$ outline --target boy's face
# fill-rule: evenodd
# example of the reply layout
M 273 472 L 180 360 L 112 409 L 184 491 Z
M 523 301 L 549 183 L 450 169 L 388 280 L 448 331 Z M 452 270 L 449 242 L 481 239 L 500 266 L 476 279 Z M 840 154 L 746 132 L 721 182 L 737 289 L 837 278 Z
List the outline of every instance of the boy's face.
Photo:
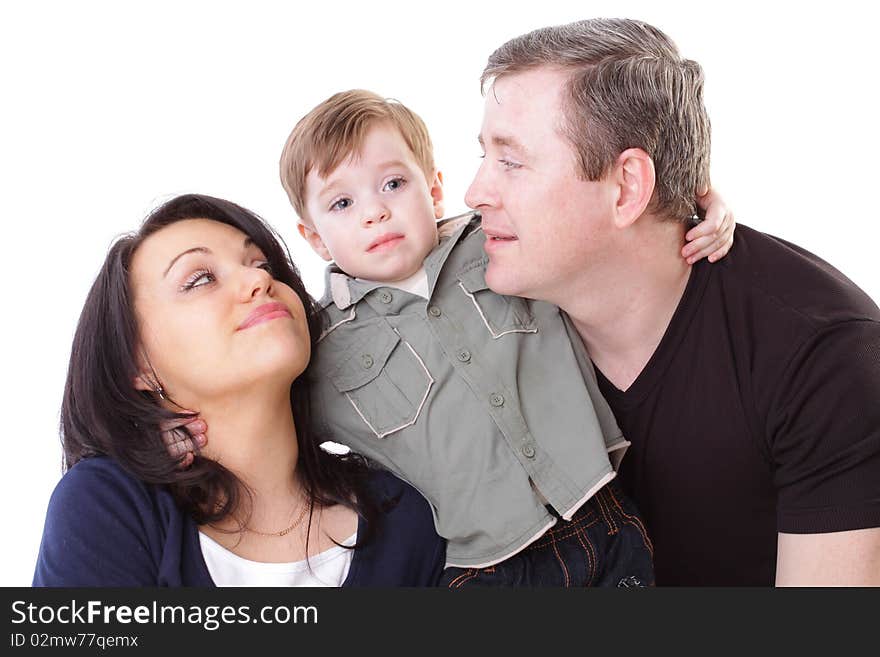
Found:
M 424 259 L 438 243 L 436 220 L 442 216 L 442 176 L 436 171 L 430 184 L 398 130 L 388 124 L 378 124 L 369 131 L 359 154 L 353 153 L 324 179 L 313 169 L 309 172 L 306 182 L 306 210 L 312 225 L 299 224 L 299 230 L 317 253 L 326 260 L 333 260 L 349 276 L 384 282 L 395 282 L 409 277 L 421 267 Z

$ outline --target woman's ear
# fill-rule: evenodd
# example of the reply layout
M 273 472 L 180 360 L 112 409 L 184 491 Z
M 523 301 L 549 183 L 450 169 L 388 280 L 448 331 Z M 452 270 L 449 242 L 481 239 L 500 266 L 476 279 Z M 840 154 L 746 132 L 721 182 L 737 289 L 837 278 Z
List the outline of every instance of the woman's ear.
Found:
M 164 398 L 164 391 L 158 380 L 158 377 L 143 350 L 139 350 L 137 360 L 137 367 L 138 373 L 132 381 L 133 387 L 137 390 L 159 393 L 160 397 Z
M 135 377 L 133 381 L 133 385 L 136 390 L 147 391 L 155 391 L 156 386 L 150 384 L 148 378 L 144 373 L 140 373 Z
M 331 254 L 318 233 L 314 229 L 302 222 L 298 222 L 297 227 L 298 231 L 302 237 L 306 240 L 315 252 L 323 259 L 328 262 L 333 260 Z
M 430 192 L 433 203 L 434 213 L 435 219 L 440 220 L 444 215 L 443 192 L 443 174 L 439 170 L 435 172 L 433 180 L 430 184 L 431 184 Z

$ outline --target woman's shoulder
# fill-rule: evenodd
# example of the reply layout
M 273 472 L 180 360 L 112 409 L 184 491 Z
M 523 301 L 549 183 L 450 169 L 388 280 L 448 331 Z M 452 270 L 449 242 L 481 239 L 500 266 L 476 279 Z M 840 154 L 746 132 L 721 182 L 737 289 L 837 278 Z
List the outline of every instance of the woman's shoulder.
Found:
M 103 456 L 94 456 L 79 461 L 66 472 L 57 483 L 50 500 L 50 511 L 55 505 L 70 506 L 77 506 L 85 500 L 99 502 L 102 508 L 117 503 L 126 504 L 147 502 L 150 496 L 149 487 L 129 473 L 113 459 Z M 80 510 L 88 511 L 89 507 Z
M 389 471 L 376 467 L 371 467 L 368 476 L 369 485 L 383 514 L 387 516 L 401 515 L 424 520 L 431 520 L 432 516 L 429 504 L 418 490 Z
M 165 542 L 170 524 L 174 524 L 177 516 L 170 493 L 140 481 L 111 458 L 96 456 L 82 460 L 69 469 L 57 484 L 49 501 L 34 581 L 35 585 L 50 586 L 138 585 L 155 584 L 155 564 Z
M 437 535 L 430 506 L 423 496 L 412 486 L 385 470 L 371 469 L 369 473 L 369 486 L 375 497 L 380 516 L 377 531 L 370 542 L 358 551 L 346 586 L 433 586 L 437 582 L 445 561 L 445 542 Z

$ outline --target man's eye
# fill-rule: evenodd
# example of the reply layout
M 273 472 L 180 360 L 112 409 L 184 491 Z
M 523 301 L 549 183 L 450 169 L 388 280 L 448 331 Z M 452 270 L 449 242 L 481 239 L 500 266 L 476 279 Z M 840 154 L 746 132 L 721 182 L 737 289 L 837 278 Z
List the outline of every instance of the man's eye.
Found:
M 331 204 L 330 209 L 332 211 L 338 211 L 345 210 L 353 204 L 352 200 L 348 198 L 341 198 Z
M 216 280 L 213 273 L 208 270 L 199 270 L 190 275 L 190 276 L 184 283 L 181 289 L 184 291 L 188 291 L 193 289 L 210 283 Z
M 386 182 L 382 189 L 384 191 L 394 191 L 401 188 L 406 184 L 406 180 L 401 177 L 396 177 Z

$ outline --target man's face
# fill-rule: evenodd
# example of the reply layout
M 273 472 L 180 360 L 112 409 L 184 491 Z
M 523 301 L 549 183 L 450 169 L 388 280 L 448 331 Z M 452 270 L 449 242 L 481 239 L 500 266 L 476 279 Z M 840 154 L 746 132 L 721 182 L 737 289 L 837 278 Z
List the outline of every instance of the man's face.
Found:
M 394 282 L 411 276 L 421 267 L 424 259 L 439 242 L 436 221 L 442 214 L 442 180 L 437 172 L 429 182 L 398 130 L 389 125 L 381 124 L 369 129 L 360 153 L 352 154 L 324 179 L 313 168 L 307 175 L 306 207 L 313 226 L 300 225 L 300 230 L 318 254 L 328 260 L 332 259 L 349 276 L 384 282 Z
M 562 134 L 563 115 L 560 101 L 567 74 L 557 69 L 540 68 L 500 77 L 487 92 L 480 140 L 485 153 L 483 161 L 465 197 L 467 204 L 482 213 L 482 226 L 487 238 L 485 248 L 490 260 L 486 276 L 487 284 L 498 293 L 553 301 L 563 296 L 573 276 L 583 277 L 585 271 L 599 264 L 603 258 L 603 246 L 611 233 L 615 189 L 605 181 L 585 181 L 579 178 L 576 155 L 570 143 Z

